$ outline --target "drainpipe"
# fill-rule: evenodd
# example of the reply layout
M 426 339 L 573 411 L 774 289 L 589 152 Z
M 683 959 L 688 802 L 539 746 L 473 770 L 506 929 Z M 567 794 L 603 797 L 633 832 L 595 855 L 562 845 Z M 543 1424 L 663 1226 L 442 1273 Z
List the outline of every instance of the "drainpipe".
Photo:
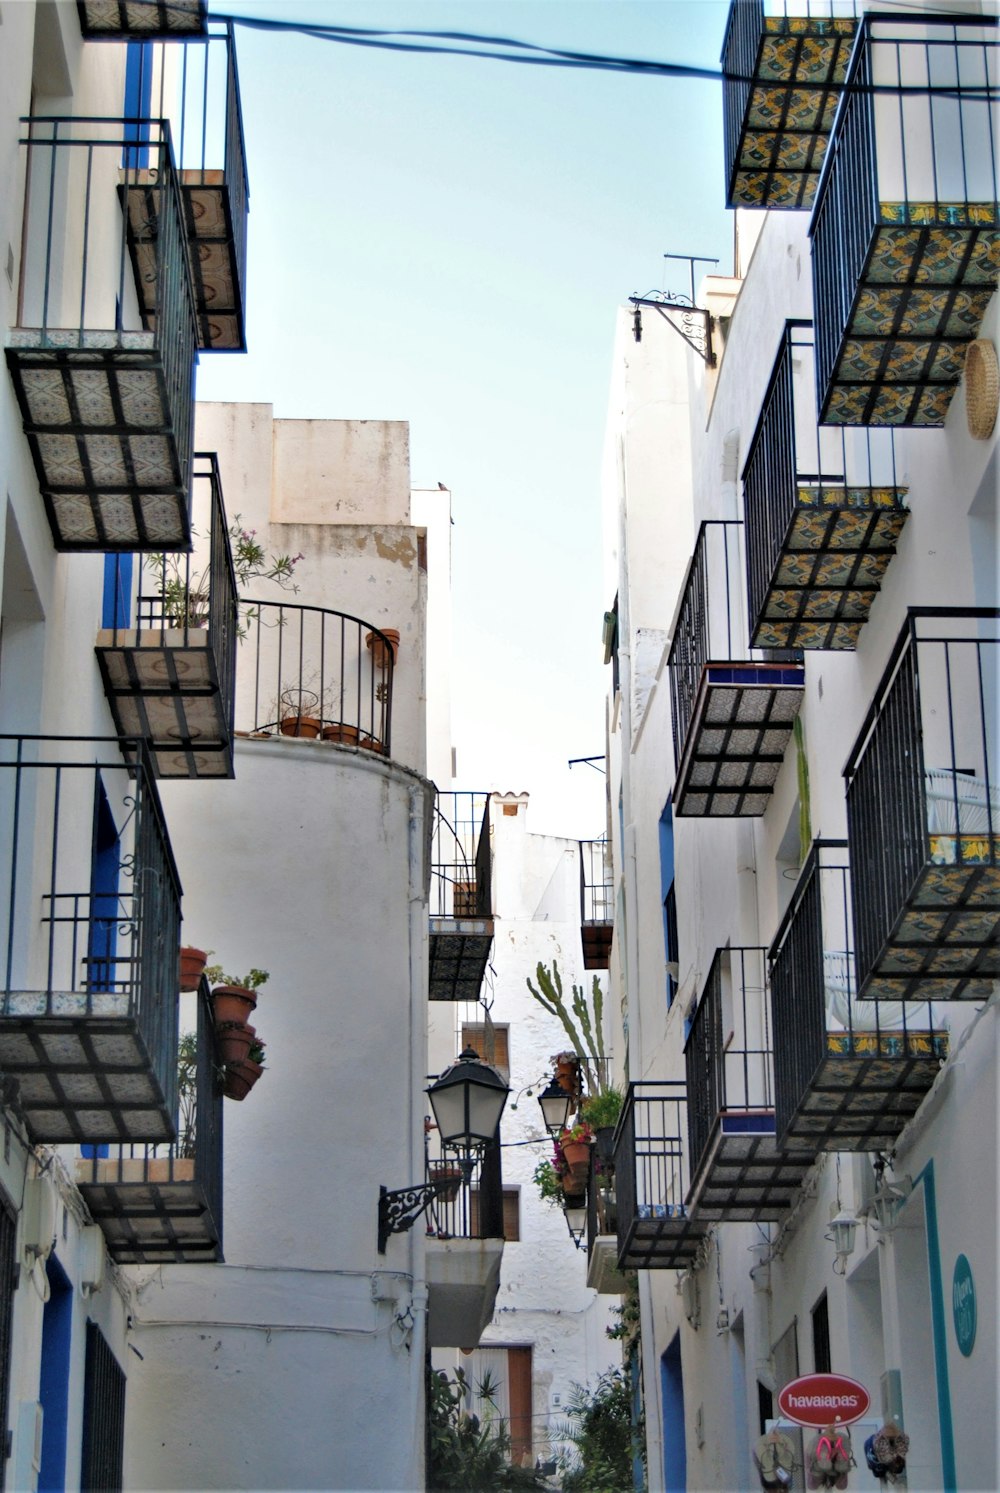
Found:
M 426 830 L 430 788 L 425 784 L 411 786 L 408 797 L 409 1020 L 410 1082 L 407 1099 L 411 1133 L 409 1176 L 415 1183 L 424 1181 L 423 1093 L 427 1064 L 427 951 L 429 910 L 426 881 Z M 416 1486 L 422 1485 L 424 1477 L 425 1371 L 428 1295 L 426 1276 L 426 1239 L 422 1218 L 409 1231 L 409 1265 L 412 1287 L 406 1313 L 397 1319 L 401 1337 L 397 1352 L 407 1352 L 409 1405 L 400 1409 L 414 1429 Z

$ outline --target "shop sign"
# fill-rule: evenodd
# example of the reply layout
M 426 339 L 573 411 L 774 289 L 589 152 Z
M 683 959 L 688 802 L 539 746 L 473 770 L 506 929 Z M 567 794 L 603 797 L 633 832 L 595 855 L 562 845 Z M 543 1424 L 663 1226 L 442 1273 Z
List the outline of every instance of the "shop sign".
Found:
M 849 1424 L 864 1417 L 870 1407 L 871 1399 L 867 1390 L 859 1382 L 842 1375 L 830 1373 L 817 1373 L 798 1378 L 785 1386 L 778 1395 L 778 1404 L 783 1416 L 796 1424 L 819 1428 L 841 1424 Z

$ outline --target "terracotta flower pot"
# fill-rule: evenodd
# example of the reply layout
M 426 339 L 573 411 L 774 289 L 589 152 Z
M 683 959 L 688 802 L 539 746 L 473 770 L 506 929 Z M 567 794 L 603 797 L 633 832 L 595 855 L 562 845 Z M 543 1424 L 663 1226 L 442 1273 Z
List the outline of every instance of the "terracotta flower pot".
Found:
M 247 1057 L 251 1046 L 256 1039 L 252 1029 L 241 1023 L 224 1023 L 216 1027 L 216 1047 L 219 1060 L 226 1064 L 241 1061 Z
M 458 1197 L 462 1176 L 460 1169 L 449 1165 L 442 1165 L 435 1168 L 432 1164 L 431 1181 L 441 1186 L 436 1196 L 442 1201 L 449 1203 L 455 1201 Z
M 361 741 L 361 734 L 358 727 L 344 723 L 331 723 L 322 728 L 321 735 L 322 741 L 333 742 L 348 745 L 359 745 Z
M 395 664 L 400 641 L 400 633 L 397 629 L 383 628 L 378 633 L 372 632 L 366 633 L 366 643 L 372 654 L 374 664 L 380 668 L 384 668 L 390 655 Z
M 190 946 L 183 946 L 180 951 L 180 991 L 188 993 L 197 991 L 208 957 L 207 951 Z
M 585 1178 L 589 1171 L 590 1144 L 585 1141 L 564 1141 L 560 1143 L 563 1156 L 572 1173 Z
M 310 739 L 314 739 L 319 736 L 321 729 L 321 722 L 319 718 L 307 715 L 297 715 L 284 717 L 278 725 L 282 735 Z
M 227 1066 L 224 1087 L 224 1093 L 226 1097 L 239 1101 L 244 1099 L 264 1071 L 263 1066 L 252 1061 L 247 1058 Z
M 256 1004 L 256 995 L 254 991 L 243 987 L 228 985 L 223 985 L 215 988 L 212 993 L 213 1007 L 216 1025 L 229 1022 L 245 1025 Z
M 562 1189 L 565 1197 L 578 1198 L 586 1192 L 586 1181 L 584 1175 L 570 1172 L 563 1175 L 561 1179 Z

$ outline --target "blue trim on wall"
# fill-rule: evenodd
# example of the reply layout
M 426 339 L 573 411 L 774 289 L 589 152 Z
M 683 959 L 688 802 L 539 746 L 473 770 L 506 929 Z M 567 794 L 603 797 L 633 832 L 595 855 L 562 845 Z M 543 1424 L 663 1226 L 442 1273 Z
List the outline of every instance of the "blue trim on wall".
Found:
M 927 1246 L 936 1383 L 941 1451 L 943 1493 L 957 1493 L 954 1429 L 951 1408 L 947 1342 L 947 1328 L 944 1287 L 938 1231 L 934 1163 L 932 1158 L 914 1180 L 914 1187 L 922 1183 L 924 1188 L 925 1226 Z
M 686 1441 L 680 1335 L 679 1331 L 661 1357 L 661 1380 L 663 1411 L 663 1438 L 664 1484 L 666 1493 L 684 1493 L 687 1487 L 686 1470 Z
M 73 1306 L 73 1292 L 66 1272 L 53 1254 L 45 1264 L 50 1293 L 43 1312 L 39 1398 L 43 1408 L 41 1463 L 38 1482 L 38 1493 L 64 1493 L 65 1483 L 70 1366 Z
M 102 608 L 102 627 L 108 629 L 119 629 L 128 628 L 130 624 L 130 609 L 133 562 L 134 557 L 130 554 L 105 554 Z

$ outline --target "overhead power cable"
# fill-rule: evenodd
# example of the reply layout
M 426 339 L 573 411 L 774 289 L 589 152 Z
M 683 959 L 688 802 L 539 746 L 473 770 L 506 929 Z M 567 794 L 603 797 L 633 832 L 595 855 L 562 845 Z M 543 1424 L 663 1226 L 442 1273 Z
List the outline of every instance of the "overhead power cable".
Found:
M 676 78 L 753 83 L 757 79 L 715 67 L 553 48 L 508 37 L 474 33 L 400 28 L 355 27 L 328 23 L 310 23 L 212 10 L 208 19 L 263 31 L 300 34 L 317 40 L 362 47 L 420 54 L 468 57 L 527 65 L 597 70 Z M 972 100 L 992 101 L 1000 97 L 1000 90 L 991 85 L 962 87 L 960 93 L 954 84 L 909 84 L 900 82 L 844 84 L 830 82 L 824 85 L 830 93 L 857 92 L 893 95 L 934 95 Z

